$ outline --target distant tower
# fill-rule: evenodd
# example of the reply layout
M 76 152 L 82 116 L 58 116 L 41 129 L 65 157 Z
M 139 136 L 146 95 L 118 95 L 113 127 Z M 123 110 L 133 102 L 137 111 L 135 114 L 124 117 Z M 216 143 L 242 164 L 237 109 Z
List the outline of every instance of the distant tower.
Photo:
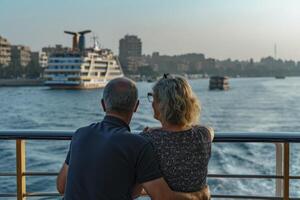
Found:
M 130 62 L 130 58 L 138 58 L 142 56 L 142 42 L 140 38 L 137 37 L 139 36 L 133 35 L 125 35 L 125 37 L 119 40 L 119 59 L 121 63 L 122 67 L 124 67 L 125 70 L 128 70 Z
M 274 58 L 277 59 L 277 46 L 275 42 L 274 49 Z

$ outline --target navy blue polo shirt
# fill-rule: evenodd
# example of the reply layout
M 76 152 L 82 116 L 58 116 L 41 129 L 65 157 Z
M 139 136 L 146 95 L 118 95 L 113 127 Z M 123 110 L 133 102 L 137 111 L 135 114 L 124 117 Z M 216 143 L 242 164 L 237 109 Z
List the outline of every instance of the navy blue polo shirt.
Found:
M 78 129 L 73 136 L 65 163 L 69 165 L 66 187 L 65 196 L 65 200 L 130 200 L 132 191 L 135 184 L 150 181 L 162 177 L 154 148 L 151 142 L 141 136 L 135 134 L 131 134 L 129 126 L 119 118 L 111 116 L 106 116 L 102 122 L 93 124 L 89 126 Z

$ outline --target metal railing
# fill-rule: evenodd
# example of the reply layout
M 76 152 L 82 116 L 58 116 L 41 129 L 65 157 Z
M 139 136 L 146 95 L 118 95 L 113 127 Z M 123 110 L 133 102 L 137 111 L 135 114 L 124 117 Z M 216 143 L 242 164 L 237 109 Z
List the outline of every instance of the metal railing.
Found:
M 255 195 L 251 196 L 245 195 L 212 195 L 212 198 L 243 199 L 267 199 L 300 200 L 300 198 L 290 198 L 290 179 L 300 179 L 300 176 L 290 176 L 290 143 L 300 143 L 300 132 L 294 133 L 289 132 L 285 133 L 265 132 L 248 133 L 244 132 L 223 132 L 221 133 L 216 133 L 214 141 L 216 143 L 274 143 L 276 148 L 276 175 L 251 175 L 229 174 L 209 174 L 208 177 L 210 178 L 253 179 L 276 179 L 276 185 L 274 196 L 259 196 Z M 0 176 L 15 176 L 17 181 L 17 193 L 0 193 L 0 197 L 17 197 L 18 200 L 24 200 L 28 197 L 44 197 L 59 196 L 61 195 L 55 192 L 51 193 L 36 192 L 32 193 L 26 191 L 26 176 L 57 176 L 58 172 L 26 172 L 26 140 L 71 140 L 74 131 L 31 131 L 27 130 L 23 131 L 19 130 L 20 131 L 0 131 L 0 140 L 16 140 L 16 173 L 12 172 L 0 172 Z

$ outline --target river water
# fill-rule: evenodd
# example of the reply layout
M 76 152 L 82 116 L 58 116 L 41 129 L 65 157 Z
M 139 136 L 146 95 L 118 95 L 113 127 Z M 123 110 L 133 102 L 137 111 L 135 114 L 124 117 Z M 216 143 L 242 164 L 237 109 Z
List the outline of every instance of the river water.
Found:
M 300 78 L 277 79 L 273 78 L 239 78 L 230 80 L 230 91 L 208 91 L 208 79 L 190 80 L 193 89 L 200 99 L 202 107 L 201 124 L 214 127 L 216 131 L 245 131 L 249 132 L 282 131 L 288 131 L 293 132 L 300 131 Z M 75 130 L 80 127 L 99 121 L 103 118 L 104 114 L 100 106 L 100 101 L 103 89 L 93 90 L 52 90 L 45 87 L 0 87 L 0 130 L 10 129 L 57 130 Z M 259 174 L 271 175 L 275 173 L 275 144 L 240 144 L 214 144 L 212 156 L 209 166 L 209 173 Z M 65 158 L 69 141 L 27 141 L 27 171 L 58 171 Z M 210 188 L 214 194 L 269 195 L 275 195 L 275 180 L 229 179 L 209 179 Z M 147 100 L 146 95 L 151 89 L 152 83 L 140 82 L 138 85 L 141 104 L 131 123 L 132 130 L 140 130 L 147 126 L 159 126 L 158 122 L 153 119 L 151 105 Z M 0 141 L 0 172 L 15 171 L 15 141 Z M 27 192 L 55 192 L 55 177 L 27 177 L 28 187 Z M 291 175 L 300 175 L 300 145 L 292 144 L 291 151 Z M 16 192 L 15 177 L 0 177 L 0 193 Z M 291 181 L 291 195 L 300 197 L 300 181 Z

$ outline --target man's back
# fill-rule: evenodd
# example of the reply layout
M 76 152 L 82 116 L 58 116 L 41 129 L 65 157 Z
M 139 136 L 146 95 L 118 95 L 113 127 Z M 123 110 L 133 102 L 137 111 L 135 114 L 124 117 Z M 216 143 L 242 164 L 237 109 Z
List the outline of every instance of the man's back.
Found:
M 69 166 L 65 196 L 65 200 L 76 199 L 123 200 L 131 199 L 131 194 L 133 187 L 136 183 L 140 183 L 157 178 L 161 177 L 155 157 L 153 153 L 153 148 L 150 142 L 137 135 L 130 134 L 130 130 L 127 124 L 118 118 L 110 116 L 106 116 L 103 121 L 80 129 L 74 134 L 66 161 Z

